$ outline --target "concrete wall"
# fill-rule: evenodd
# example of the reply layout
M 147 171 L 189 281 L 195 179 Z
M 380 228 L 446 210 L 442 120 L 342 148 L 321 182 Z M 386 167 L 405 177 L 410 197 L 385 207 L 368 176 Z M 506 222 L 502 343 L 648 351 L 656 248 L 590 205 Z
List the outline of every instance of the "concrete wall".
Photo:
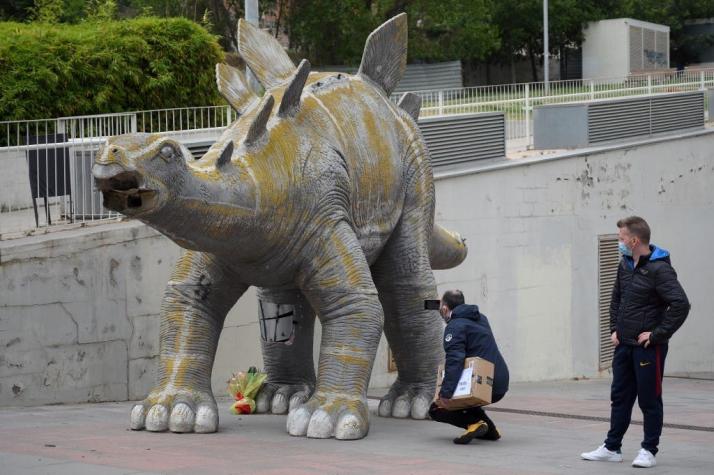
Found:
M 607 20 L 589 23 L 583 33 L 584 37 L 582 48 L 582 70 L 583 78 L 612 78 L 620 80 L 624 79 L 629 74 L 629 40 L 628 27 L 621 18 L 617 20 Z
M 0 164 L 3 176 L 2 181 L 3 186 L 0 187 L 0 212 L 27 208 L 32 206 L 32 196 L 30 186 L 26 152 L 23 150 L 4 151 L 0 149 Z
M 158 314 L 163 288 L 168 280 L 171 263 L 178 257 L 178 247 L 145 226 L 124 223 L 70 231 L 13 241 L 0 242 L 0 390 L 0 404 L 25 404 L 136 399 L 146 394 L 155 379 L 156 357 L 158 350 Z
M 644 216 L 652 225 L 654 242 L 671 251 L 674 265 L 694 306 L 690 318 L 671 342 L 666 369 L 670 373 L 714 372 L 714 323 L 709 314 L 714 305 L 714 267 L 703 264 L 702 255 L 714 230 L 714 162 L 710 161 L 714 136 L 707 131 L 677 139 L 658 139 L 627 147 L 611 147 L 550 159 L 541 157 L 476 165 L 474 169 L 437 173 L 437 221 L 464 234 L 471 249 L 468 258 L 460 268 L 436 273 L 440 291 L 458 287 L 489 316 L 514 380 L 542 380 L 598 375 L 597 235 L 616 233 L 615 220 L 630 213 Z M 154 383 L 158 348 L 158 314 L 163 290 L 180 249 L 141 223 L 125 222 L 0 242 L 0 405 L 135 399 L 143 397 Z M 220 342 L 212 380 L 215 394 L 224 394 L 226 381 L 232 372 L 261 363 L 254 291 L 249 291 L 228 315 Z M 372 387 L 386 387 L 396 375 L 387 372 L 387 348 L 382 342 L 375 362 Z
M 555 160 L 536 159 L 530 164 L 497 165 L 469 174 L 444 174 L 436 181 L 438 221 L 466 236 L 470 251 L 466 262 L 456 269 L 436 272 L 440 291 L 457 286 L 488 315 L 514 380 L 539 380 L 598 375 L 598 307 L 597 236 L 617 233 L 616 220 L 632 213 L 646 217 L 653 231 L 653 242 L 669 250 L 676 270 L 693 306 L 689 319 L 672 340 L 665 368 L 669 373 L 714 371 L 714 321 L 710 316 L 714 301 L 711 284 L 714 280 L 714 268 L 703 263 L 702 253 L 707 251 L 714 228 L 714 165 L 711 154 L 714 138 L 711 131 L 686 138 L 651 141 L 630 147 L 611 147 L 588 153 L 569 154 Z
M 173 242 L 138 222 L 125 222 L 0 242 L 0 405 L 23 405 L 68 402 L 125 400 L 143 398 L 155 383 L 159 328 L 159 310 L 164 289 L 180 250 Z M 232 373 L 253 366 L 262 367 L 255 289 L 250 289 L 239 301 L 226 318 L 212 375 L 213 390 L 218 395 L 225 394 L 226 383 Z M 392 383 L 396 375 L 387 372 L 387 348 L 383 341 L 375 365 L 374 384 L 383 387 Z M 319 351 L 320 326 L 316 323 L 315 362 Z

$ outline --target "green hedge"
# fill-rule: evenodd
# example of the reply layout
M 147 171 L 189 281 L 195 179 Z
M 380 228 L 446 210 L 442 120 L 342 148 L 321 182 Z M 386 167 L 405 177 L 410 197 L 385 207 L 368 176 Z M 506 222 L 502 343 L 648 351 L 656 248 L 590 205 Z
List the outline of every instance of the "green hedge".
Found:
M 198 25 L 185 19 L 142 18 L 134 20 L 83 23 L 79 25 L 0 23 L 0 120 L 18 120 L 177 107 L 212 105 L 220 102 L 214 79 L 214 66 L 224 58 L 216 38 Z

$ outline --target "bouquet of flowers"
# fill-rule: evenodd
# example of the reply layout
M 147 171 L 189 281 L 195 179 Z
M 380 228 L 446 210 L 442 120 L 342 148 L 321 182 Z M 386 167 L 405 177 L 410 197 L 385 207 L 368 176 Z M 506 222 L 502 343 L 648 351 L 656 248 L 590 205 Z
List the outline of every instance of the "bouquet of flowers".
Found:
M 252 414 L 255 410 L 255 398 L 267 377 L 267 373 L 258 372 L 255 367 L 251 367 L 247 372 L 239 372 L 231 377 L 228 383 L 229 394 L 237 401 L 230 408 L 231 413 L 236 414 Z

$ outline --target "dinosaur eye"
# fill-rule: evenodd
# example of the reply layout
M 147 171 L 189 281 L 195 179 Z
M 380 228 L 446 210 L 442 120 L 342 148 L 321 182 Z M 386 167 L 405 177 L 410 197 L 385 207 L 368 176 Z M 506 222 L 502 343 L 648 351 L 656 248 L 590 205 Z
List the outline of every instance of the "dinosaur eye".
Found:
M 174 155 L 174 148 L 169 145 L 165 145 L 161 148 L 160 153 L 161 157 L 166 160 L 171 159 Z

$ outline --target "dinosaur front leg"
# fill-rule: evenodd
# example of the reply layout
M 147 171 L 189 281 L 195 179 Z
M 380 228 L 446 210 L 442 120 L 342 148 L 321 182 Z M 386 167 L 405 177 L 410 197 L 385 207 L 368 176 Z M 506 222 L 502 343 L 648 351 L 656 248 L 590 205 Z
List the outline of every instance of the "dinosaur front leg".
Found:
M 357 439 L 364 437 L 369 429 L 367 396 L 367 389 L 376 350 L 381 335 L 383 314 L 370 273 L 369 268 L 355 235 L 346 223 L 341 223 L 330 237 L 320 244 L 320 252 L 306 267 L 301 284 L 304 293 L 319 316 L 322 326 L 322 336 L 316 389 L 312 397 L 304 404 L 291 409 L 287 421 L 287 430 L 292 435 L 318 438 Z
M 293 312 L 294 332 L 291 344 L 261 341 L 264 367 L 268 375 L 267 381 L 261 389 L 256 400 L 256 412 L 261 413 L 271 412 L 275 414 L 285 414 L 289 409 L 305 402 L 311 396 L 315 386 L 315 374 L 313 360 L 313 338 L 315 314 L 308 302 L 299 290 L 295 289 L 288 290 L 260 289 L 258 296 L 261 302 L 268 302 L 284 305 L 290 305 Z
M 193 251 L 184 251 L 176 265 L 166 290 L 161 310 L 160 349 L 158 375 L 159 382 L 144 401 L 134 407 L 131 413 L 131 429 L 138 430 L 184 432 L 216 432 L 218 423 L 217 406 L 211 390 L 211 373 L 218 341 L 226 314 L 246 289 L 246 285 L 235 282 L 225 268 L 216 263 L 213 255 Z

